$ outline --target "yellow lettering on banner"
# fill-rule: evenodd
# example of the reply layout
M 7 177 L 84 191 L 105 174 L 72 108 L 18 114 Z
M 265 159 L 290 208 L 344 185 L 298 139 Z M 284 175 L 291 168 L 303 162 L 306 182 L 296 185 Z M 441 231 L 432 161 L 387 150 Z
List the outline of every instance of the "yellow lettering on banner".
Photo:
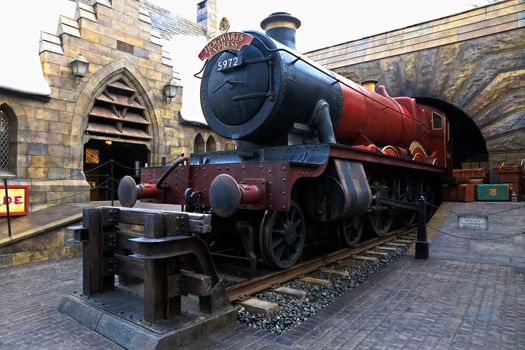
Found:
M 229 50 L 239 50 L 245 45 L 249 44 L 253 38 L 248 35 L 248 38 L 244 33 L 236 32 L 226 33 L 220 36 L 213 39 L 205 46 L 203 50 L 199 56 L 201 59 L 206 58 L 210 58 L 214 56 L 218 53 L 222 51 Z

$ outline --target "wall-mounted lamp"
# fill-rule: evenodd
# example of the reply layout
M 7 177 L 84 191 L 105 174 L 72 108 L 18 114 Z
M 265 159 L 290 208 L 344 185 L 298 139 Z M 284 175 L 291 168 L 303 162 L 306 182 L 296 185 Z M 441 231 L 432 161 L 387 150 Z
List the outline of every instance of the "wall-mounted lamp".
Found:
M 164 87 L 164 94 L 167 100 L 167 103 L 170 103 L 172 99 L 176 97 L 178 90 L 181 87 L 179 86 L 178 86 L 175 80 L 175 79 L 172 78 Z
M 89 62 L 83 55 L 79 53 L 71 62 L 70 64 L 72 72 L 74 75 L 76 79 L 77 86 L 80 82 L 80 78 L 85 76 L 87 74 L 89 66 Z
M 112 141 L 111 140 L 107 140 L 105 141 L 106 145 L 112 145 Z

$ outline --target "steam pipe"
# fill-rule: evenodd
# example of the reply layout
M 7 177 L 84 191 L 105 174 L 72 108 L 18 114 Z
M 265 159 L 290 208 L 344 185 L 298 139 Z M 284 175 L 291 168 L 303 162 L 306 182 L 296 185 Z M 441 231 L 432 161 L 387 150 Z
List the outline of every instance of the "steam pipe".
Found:
M 336 144 L 336 140 L 332 123 L 330 115 L 330 107 L 328 103 L 324 100 L 320 100 L 316 105 L 310 119 L 310 123 L 315 127 L 318 133 L 319 141 L 322 143 Z
M 169 167 L 162 175 L 155 186 L 159 189 L 162 189 L 162 186 L 166 179 L 171 173 L 177 167 L 185 161 L 189 161 L 189 156 L 181 156 L 178 160 Z

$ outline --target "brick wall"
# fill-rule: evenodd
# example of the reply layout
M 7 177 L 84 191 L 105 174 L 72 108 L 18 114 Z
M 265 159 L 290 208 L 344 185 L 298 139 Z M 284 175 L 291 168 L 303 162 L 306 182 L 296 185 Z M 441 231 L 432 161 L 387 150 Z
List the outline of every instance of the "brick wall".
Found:
M 174 76 L 173 67 L 163 51 L 159 35 L 153 30 L 147 8 L 140 1 L 132 0 L 95 1 L 93 5 L 78 1 L 74 18 L 60 17 L 56 34 L 42 32 L 40 44 L 40 59 L 45 77 L 53 94 L 50 100 L 36 100 L 32 97 L 0 93 L 0 106 L 7 106 L 17 123 L 17 139 L 16 179 L 10 183 L 31 184 L 31 210 L 36 210 L 63 202 L 81 202 L 89 199 L 89 187 L 83 176 L 83 147 L 90 137 L 84 132 L 87 125 L 87 114 L 92 106 L 95 97 L 101 93 L 108 82 L 122 77 L 134 87 L 146 108 L 145 114 L 150 122 L 150 134 L 153 140 L 143 143 L 151 150 L 149 164 L 159 164 L 162 157 L 170 159 L 181 153 L 191 154 L 196 128 L 180 125 L 181 93 L 168 104 L 163 94 L 163 86 Z M 88 74 L 77 83 L 69 64 L 79 52 L 90 62 Z M 216 140 L 223 144 L 222 139 L 216 135 Z

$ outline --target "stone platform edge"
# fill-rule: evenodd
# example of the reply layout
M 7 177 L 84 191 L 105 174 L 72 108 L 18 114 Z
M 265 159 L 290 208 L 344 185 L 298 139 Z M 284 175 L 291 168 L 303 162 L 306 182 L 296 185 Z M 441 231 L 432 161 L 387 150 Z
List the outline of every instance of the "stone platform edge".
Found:
M 105 310 L 88 303 L 77 296 L 70 294 L 66 294 L 61 300 L 58 307 L 58 311 L 71 317 L 83 325 L 106 338 L 127 349 L 173 349 L 177 347 L 185 345 L 199 338 L 204 334 L 217 330 L 231 324 L 236 321 L 237 315 L 237 309 L 233 306 L 227 307 L 213 315 L 200 316 L 194 321 L 187 323 L 180 327 L 162 334 L 156 333 Z

